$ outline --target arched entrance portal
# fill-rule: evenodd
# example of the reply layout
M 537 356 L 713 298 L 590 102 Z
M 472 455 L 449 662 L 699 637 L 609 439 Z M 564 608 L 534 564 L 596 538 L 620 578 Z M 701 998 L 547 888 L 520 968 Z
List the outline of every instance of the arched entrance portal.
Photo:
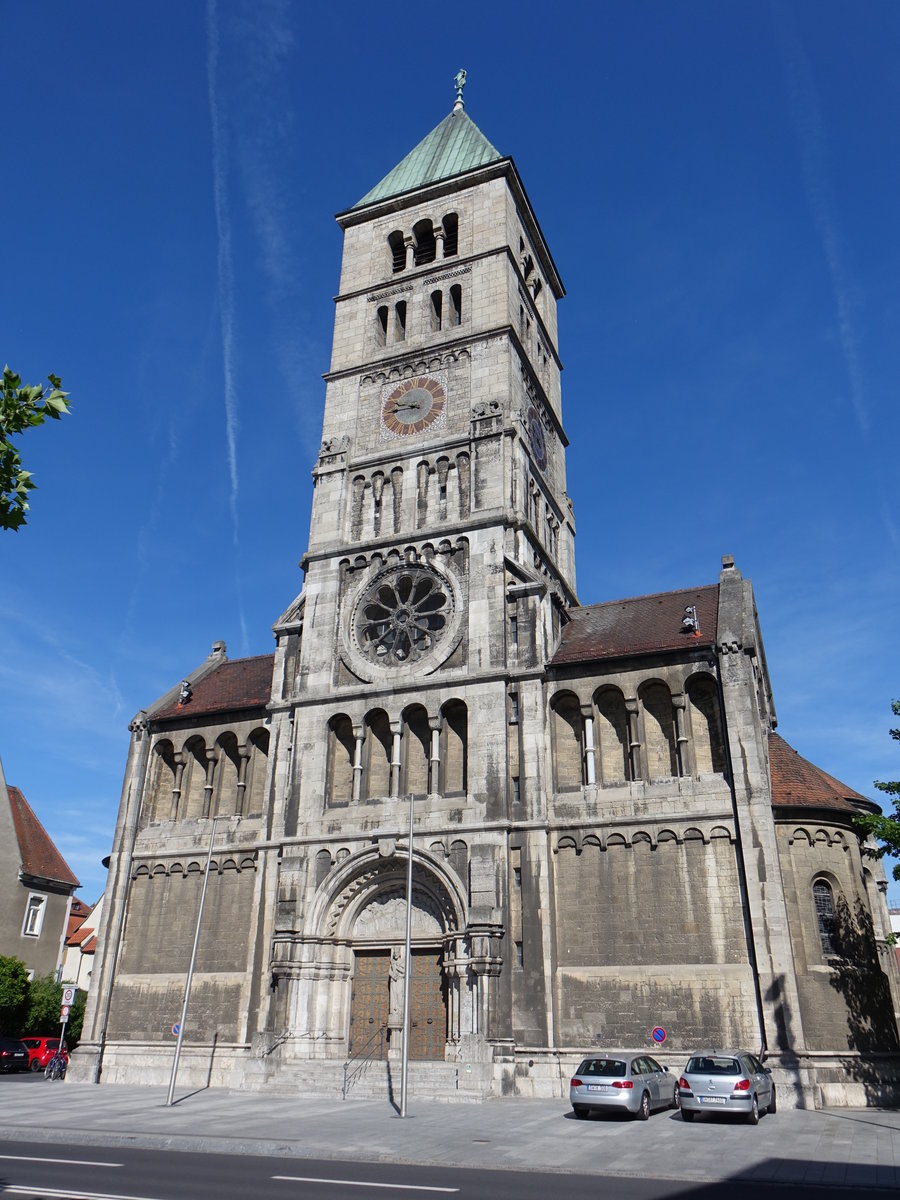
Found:
M 351 1057 L 371 1052 L 382 1057 L 399 1047 L 401 1034 L 406 915 L 405 891 L 392 882 L 372 893 L 358 910 L 352 926 L 353 961 L 349 1021 L 348 1051 Z M 444 1059 L 448 1033 L 447 999 L 448 985 L 444 970 L 445 927 L 443 916 L 432 892 L 414 884 L 412 922 L 412 972 L 410 982 L 410 1057 L 414 1059 Z

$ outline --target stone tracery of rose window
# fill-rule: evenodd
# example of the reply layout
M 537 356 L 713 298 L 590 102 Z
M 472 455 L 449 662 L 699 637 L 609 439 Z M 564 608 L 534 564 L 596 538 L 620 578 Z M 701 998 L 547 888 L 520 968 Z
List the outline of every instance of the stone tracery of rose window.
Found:
M 398 665 L 413 662 L 429 653 L 446 630 L 452 611 L 452 603 L 447 590 L 437 575 L 424 569 L 407 567 L 398 569 L 375 580 L 363 597 L 357 608 L 356 631 L 358 645 L 369 660 L 385 666 Z

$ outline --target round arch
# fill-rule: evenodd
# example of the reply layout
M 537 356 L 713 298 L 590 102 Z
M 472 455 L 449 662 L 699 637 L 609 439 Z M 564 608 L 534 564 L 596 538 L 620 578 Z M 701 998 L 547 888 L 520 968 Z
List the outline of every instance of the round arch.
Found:
M 397 847 L 391 856 L 383 856 L 377 847 L 371 847 L 347 858 L 332 870 L 317 894 L 310 909 L 308 928 L 312 937 L 349 941 L 353 939 L 355 925 L 363 910 L 375 903 L 388 902 L 399 895 L 405 896 L 408 861 L 406 849 Z M 413 863 L 413 905 L 429 915 L 440 925 L 440 936 L 463 932 L 467 922 L 467 903 L 456 878 L 436 856 L 428 851 L 415 849 Z

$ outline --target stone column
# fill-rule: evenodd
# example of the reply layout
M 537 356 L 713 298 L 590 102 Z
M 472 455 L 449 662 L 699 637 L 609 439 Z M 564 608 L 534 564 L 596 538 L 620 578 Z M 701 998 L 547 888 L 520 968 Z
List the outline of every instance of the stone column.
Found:
M 205 818 L 213 815 L 211 811 L 215 769 L 216 763 L 218 758 L 218 754 L 216 750 L 210 750 L 206 752 L 204 795 L 202 814 Z
M 414 265 L 415 244 L 414 240 L 411 236 L 404 239 L 404 243 L 406 251 L 405 269 L 411 269 Z
M 435 260 L 444 258 L 444 241 L 445 235 L 442 225 L 436 225 L 433 230 L 435 241 Z
M 359 801 L 361 794 L 362 758 L 362 754 L 365 731 L 363 727 L 353 726 L 354 740 L 354 752 L 352 790 L 352 801 Z
M 684 693 L 672 694 L 676 740 L 676 760 L 679 777 L 691 774 L 690 765 L 688 758 L 688 739 L 685 733 L 685 707 L 686 703 Z
M 251 753 L 248 743 L 243 743 L 238 746 L 239 759 L 237 787 L 236 810 L 237 815 L 243 816 L 245 812 L 246 791 L 247 783 L 247 771 Z
M 643 776 L 641 760 L 641 744 L 639 736 L 639 700 L 635 698 L 626 698 L 625 703 L 628 730 L 629 760 L 632 780 L 640 780 Z
M 431 754 L 429 768 L 429 794 L 436 794 L 440 792 L 440 739 L 441 719 L 439 718 L 429 719 L 429 728 L 431 732 Z
M 596 782 L 596 773 L 593 716 L 593 711 L 591 705 L 581 706 L 581 713 L 583 720 L 583 751 L 585 766 L 585 781 L 588 786 L 594 786 Z
M 392 737 L 392 754 L 390 768 L 390 797 L 394 799 L 399 798 L 401 761 L 401 731 L 399 726 L 391 725 Z
M 172 791 L 172 804 L 171 819 L 176 820 L 179 814 L 183 775 L 184 771 L 185 763 L 183 752 L 179 751 L 174 754 L 175 770 L 174 785 Z

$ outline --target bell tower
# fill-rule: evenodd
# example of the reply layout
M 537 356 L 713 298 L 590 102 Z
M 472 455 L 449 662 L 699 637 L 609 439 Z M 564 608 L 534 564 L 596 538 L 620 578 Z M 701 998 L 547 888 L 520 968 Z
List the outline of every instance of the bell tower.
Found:
M 337 605 L 332 645 L 321 643 L 307 663 L 307 684 L 383 683 L 413 664 L 430 676 L 447 660 L 443 653 L 463 645 L 453 662 L 460 667 L 505 664 L 500 616 L 510 618 L 501 597 L 471 592 L 473 574 L 491 573 L 505 558 L 522 582 L 537 581 L 563 605 L 574 597 L 573 518 L 566 494 L 556 310 L 563 287 L 512 160 L 501 156 L 468 117 L 460 94 L 450 114 L 356 205 L 338 215 L 344 246 L 330 369 L 327 375 L 322 450 L 314 471 L 315 487 L 308 553 L 307 603 L 328 593 Z M 355 610 L 351 598 L 360 579 L 393 559 L 450 569 L 459 588 L 444 590 L 415 574 L 407 597 L 393 585 Z M 553 648 L 542 634 L 533 647 L 537 657 Z
M 402 931 L 384 928 L 403 867 L 408 795 L 415 797 L 418 954 L 440 973 L 421 992 L 446 997 L 446 1045 L 509 1036 L 510 1000 L 498 980 L 514 954 L 507 911 L 508 823 L 532 820 L 541 811 L 544 744 L 540 672 L 557 645 L 565 611 L 575 600 L 573 515 L 566 490 L 556 306 L 565 291 L 512 159 L 501 155 L 465 113 L 460 76 L 451 113 L 355 205 L 337 215 L 344 241 L 320 453 L 316 465 L 304 592 L 278 621 L 272 711 L 278 739 L 273 836 L 304 849 L 280 861 L 272 969 L 295 982 L 279 991 L 273 1027 L 313 1027 L 327 1010 L 334 1054 L 343 1054 L 363 1016 L 362 979 L 377 1006 L 388 992 L 380 975 Z M 351 898 L 371 894 L 370 906 L 351 921 Z

